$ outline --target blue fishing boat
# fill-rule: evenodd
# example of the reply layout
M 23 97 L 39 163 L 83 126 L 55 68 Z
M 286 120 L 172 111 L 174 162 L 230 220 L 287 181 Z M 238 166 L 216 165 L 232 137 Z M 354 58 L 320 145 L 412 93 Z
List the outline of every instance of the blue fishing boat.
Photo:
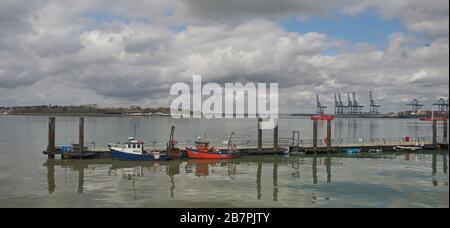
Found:
M 161 154 L 161 152 L 157 150 L 149 150 L 145 149 L 145 142 L 136 140 L 134 137 L 130 137 L 126 143 L 117 145 L 109 145 L 109 148 L 112 154 L 112 158 L 120 160 L 139 161 L 167 160 L 167 157 L 165 154 Z

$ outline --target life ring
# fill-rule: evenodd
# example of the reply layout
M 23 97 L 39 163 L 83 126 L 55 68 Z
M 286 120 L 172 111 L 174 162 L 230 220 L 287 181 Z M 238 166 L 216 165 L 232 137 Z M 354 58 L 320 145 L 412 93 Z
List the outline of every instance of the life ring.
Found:
M 405 136 L 404 138 L 404 142 L 410 142 L 411 141 L 411 137 L 409 136 Z

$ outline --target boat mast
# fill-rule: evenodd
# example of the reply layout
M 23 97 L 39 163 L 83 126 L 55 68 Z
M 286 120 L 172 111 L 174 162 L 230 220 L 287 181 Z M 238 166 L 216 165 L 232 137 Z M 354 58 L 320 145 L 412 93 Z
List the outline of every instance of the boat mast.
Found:
M 234 132 L 232 132 L 229 138 L 228 143 L 228 148 L 227 148 L 229 151 L 232 147 L 232 138 L 234 134 Z

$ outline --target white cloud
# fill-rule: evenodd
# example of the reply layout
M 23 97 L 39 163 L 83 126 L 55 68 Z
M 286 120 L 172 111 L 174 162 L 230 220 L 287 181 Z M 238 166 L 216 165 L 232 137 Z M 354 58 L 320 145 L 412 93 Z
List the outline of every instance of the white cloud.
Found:
M 388 0 L 348 0 L 347 2 L 342 8 L 343 13 L 353 16 L 361 14 L 370 10 L 374 10 L 383 17 L 388 20 L 399 19 L 403 22 L 408 30 L 413 32 L 422 33 L 434 37 L 448 37 L 449 33 L 449 1 L 445 0 L 435 0 L 431 1 L 417 0 L 398 0 L 394 1 Z

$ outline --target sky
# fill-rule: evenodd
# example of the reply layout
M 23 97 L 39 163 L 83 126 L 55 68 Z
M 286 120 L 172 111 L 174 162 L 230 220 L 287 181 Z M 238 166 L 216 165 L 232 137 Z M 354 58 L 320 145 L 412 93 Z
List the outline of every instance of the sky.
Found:
M 402 111 L 414 97 L 429 107 L 440 98 L 449 96 L 449 1 L 445 0 L 313 0 L 226 0 L 95 0 L 0 0 L 0 106 L 57 104 L 68 105 L 97 104 L 101 106 L 123 106 L 138 105 L 146 107 L 169 106 L 173 98 L 169 96 L 171 85 L 178 82 L 191 83 L 193 74 L 202 74 L 204 82 L 229 83 L 238 82 L 279 83 L 279 107 L 281 113 L 306 113 L 315 111 L 315 95 L 319 94 L 322 103 L 329 107 L 328 112 L 333 112 L 334 93 L 356 92 L 360 103 L 368 105 L 369 91 L 373 91 L 377 103 L 382 105 L 381 112 Z

